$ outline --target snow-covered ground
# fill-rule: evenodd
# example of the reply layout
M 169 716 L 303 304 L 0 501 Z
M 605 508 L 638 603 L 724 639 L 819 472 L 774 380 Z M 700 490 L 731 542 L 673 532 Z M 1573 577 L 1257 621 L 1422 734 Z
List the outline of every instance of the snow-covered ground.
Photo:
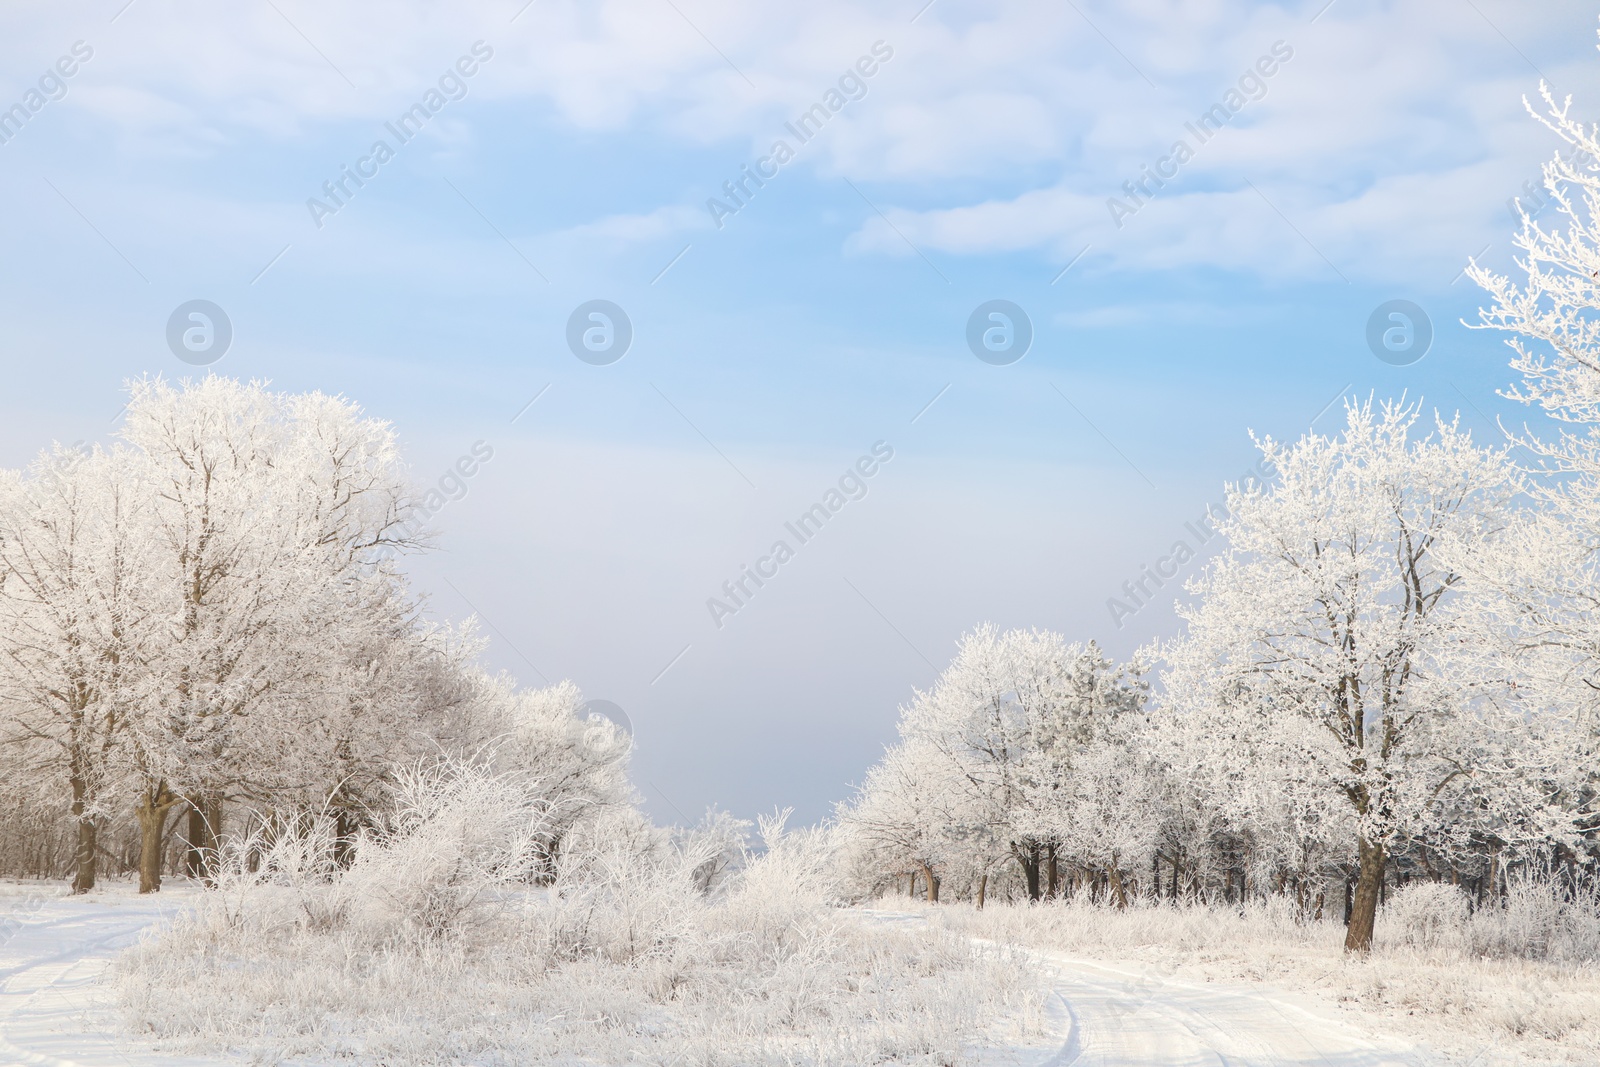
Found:
M 181 887 L 154 897 L 138 897 L 129 886 L 115 884 L 88 897 L 66 898 L 60 883 L 12 884 L 0 889 L 0 1065 L 20 1067 L 206 1067 L 225 1061 L 152 1055 L 121 1028 L 111 985 L 105 981 L 107 966 L 118 953 L 181 909 L 191 893 Z
M 1346 1021 L 1327 1016 L 1286 992 L 1267 988 L 1191 983 L 1152 972 L 1150 968 L 1052 956 L 1048 959 L 1052 1002 L 1065 1038 L 1048 1067 L 1280 1067 L 1335 1065 L 1339 1067 L 1430 1067 L 1447 1062 L 1407 1042 L 1364 1034 Z
M 902 899 L 894 910 L 920 911 L 932 926 L 976 938 L 1025 947 L 1065 967 L 1051 986 L 1074 1006 L 1093 1005 L 1097 986 L 1111 984 L 1111 1025 L 1103 1019 L 1084 1019 L 1085 1043 L 1115 1031 L 1118 1020 L 1167 1027 L 1192 1006 L 1221 1027 L 1200 1029 L 1264 1041 L 1286 1065 L 1302 1063 L 1277 1020 L 1288 1018 L 1316 1049 L 1341 1050 L 1332 1064 L 1412 1063 L 1491 1067 L 1591 1067 L 1600 1062 L 1600 974 L 1592 962 L 1488 955 L 1454 943 L 1422 948 L 1408 943 L 1390 913 L 1381 912 L 1377 946 L 1369 956 L 1345 953 L 1342 923 L 1297 921 L 1282 900 L 1248 906 L 1132 907 L 1125 911 L 1070 900 L 1041 907 L 991 907 L 980 912 L 961 904 L 907 907 Z M 1246 1023 L 1224 1021 L 1240 1002 L 1233 994 L 1244 994 Z M 1256 1063 L 1258 1059 L 1232 1057 L 1218 1044 L 1226 1063 Z M 1129 1063 L 1147 1062 L 1130 1053 Z
M 1043 1046 L 993 1051 L 984 1061 L 1052 1067 L 1429 1067 L 1445 1062 L 1399 1040 L 1374 1037 L 1288 993 L 1264 987 L 1183 981 L 1139 964 L 1116 964 L 1051 954 L 1040 956 L 1049 975 L 1048 1036 Z M 181 888 L 154 898 L 137 898 L 120 885 L 86 898 L 63 898 L 56 887 L 7 886 L 5 891 L 6 935 L 0 957 L 0 1064 L 37 1067 L 205 1067 L 230 1061 L 165 1054 L 123 1031 L 105 971 L 117 952 L 180 910 L 191 894 Z

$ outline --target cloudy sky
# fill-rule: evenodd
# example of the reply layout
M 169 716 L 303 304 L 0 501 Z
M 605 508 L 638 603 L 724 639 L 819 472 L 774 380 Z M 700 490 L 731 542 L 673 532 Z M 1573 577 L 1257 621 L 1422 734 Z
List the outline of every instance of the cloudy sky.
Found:
M 1595 6 L 1578 0 L 1343 0 L 1272 4 L 1203 0 L 727 4 L 719 0 L 556 0 L 328 5 L 301 0 L 16 2 L 0 18 L 0 189 L 6 209 L 0 304 L 7 374 L 0 395 L 0 464 L 19 466 L 48 441 L 104 440 L 114 432 L 125 378 L 214 372 L 345 394 L 397 426 L 418 479 L 453 491 L 435 518 L 440 550 L 412 565 L 437 614 L 480 617 L 494 664 L 529 684 L 569 677 L 634 720 L 640 788 L 658 818 L 691 820 L 712 803 L 746 816 L 791 803 L 805 820 L 824 816 L 892 737 L 897 705 L 934 678 L 961 633 L 984 620 L 1097 639 L 1119 657 L 1174 630 L 1175 579 L 1144 605 L 1124 594 L 1254 462 L 1249 436 L 1337 429 L 1341 395 L 1420 396 L 1492 438 L 1509 374 L 1499 338 L 1463 327 L 1479 304 L 1465 262 L 1511 268 L 1509 205 L 1559 145 L 1523 108 L 1543 78 L 1585 118 L 1600 114 Z M 233 336 L 220 359 L 191 367 L 169 345 L 169 319 L 193 299 L 221 307 Z M 1368 319 L 1389 300 L 1411 301 L 1431 322 L 1431 346 L 1380 360 L 1368 344 Z M 805 543 L 786 528 L 817 503 L 838 507 Z M 459 486 L 448 472 L 476 447 L 493 455 Z M 770 575 L 729 598 L 748 565 Z M 595 299 L 622 309 L 590 320 Z

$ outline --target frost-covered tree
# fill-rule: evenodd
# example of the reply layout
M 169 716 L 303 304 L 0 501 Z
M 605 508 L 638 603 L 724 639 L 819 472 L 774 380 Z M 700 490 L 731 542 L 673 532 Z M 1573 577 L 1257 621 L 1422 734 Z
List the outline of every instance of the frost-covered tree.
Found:
M 1467 783 L 1484 748 L 1504 744 L 1518 712 L 1493 691 L 1475 691 L 1460 674 L 1461 649 L 1473 637 L 1473 620 L 1460 594 L 1464 576 L 1449 560 L 1499 536 L 1508 523 L 1516 479 L 1502 451 L 1479 448 L 1454 424 L 1440 421 L 1429 436 L 1413 437 L 1417 405 L 1349 404 L 1347 428 L 1335 439 L 1310 434 L 1292 446 L 1265 439 L 1259 447 L 1277 474 L 1272 485 L 1252 483 L 1228 488 L 1228 516 L 1218 524 L 1227 547 L 1189 587 L 1199 602 L 1181 610 L 1187 632 L 1166 649 L 1165 689 L 1176 710 L 1174 728 L 1215 738 L 1224 761 L 1281 767 L 1275 786 L 1303 794 L 1302 807 L 1331 794 L 1344 800 L 1354 821 L 1360 872 L 1345 946 L 1355 951 L 1369 948 L 1387 851 Z
M 1541 84 L 1544 111 L 1528 110 L 1566 145 L 1543 168 L 1544 185 L 1557 211 L 1548 227 L 1523 210 L 1520 232 L 1514 237 L 1520 281 L 1472 263 L 1468 274 L 1492 296 L 1492 305 L 1480 311 L 1481 327 L 1506 332 L 1522 382 L 1505 394 L 1545 413 L 1555 424 L 1541 429 L 1525 427 L 1510 436 L 1534 457 L 1529 490 L 1540 509 L 1481 570 L 1493 582 L 1496 596 L 1482 600 L 1481 609 L 1499 619 L 1504 651 L 1527 676 L 1540 711 L 1534 720 L 1543 728 L 1568 717 L 1593 718 L 1600 695 L 1600 126 L 1573 118 L 1571 97 L 1558 104 L 1547 86 Z M 1584 830 L 1600 829 L 1600 775 L 1594 770 L 1600 737 L 1592 727 L 1566 734 L 1569 762 L 1584 769 L 1559 783 L 1566 804 Z
M 1136 674 L 1116 667 L 1093 645 L 1069 644 L 1059 635 L 1042 631 L 1004 631 L 985 624 L 961 640 L 955 658 L 929 691 L 919 692 L 901 712 L 900 741 L 871 772 L 844 819 L 882 842 L 884 854 L 925 874 L 931 899 L 940 869 L 968 874 L 981 890 L 1000 863 L 1016 861 L 1032 900 L 1055 890 L 1062 835 L 1075 818 L 1074 761 L 1103 733 L 1103 724 L 1142 703 L 1145 691 Z
M 929 902 L 937 901 L 940 881 L 937 871 L 946 869 L 952 845 L 973 822 L 970 818 L 952 816 L 948 774 L 949 764 L 942 760 L 939 753 L 914 741 L 903 741 L 889 748 L 882 759 L 868 770 L 865 781 L 855 797 L 839 809 L 839 821 L 857 852 L 871 857 L 865 866 L 885 875 L 913 878 L 921 873 Z
M 67 798 L 76 837 L 73 892 L 85 892 L 95 886 L 99 827 L 119 801 L 120 754 L 129 721 L 143 697 L 146 680 L 139 670 L 157 636 L 148 595 L 148 542 L 143 536 L 149 490 L 140 457 L 124 449 L 82 451 L 58 448 L 41 456 L 28 472 L 0 471 L 0 709 L 0 739 L 8 790 L 49 805 L 57 795 Z
M 401 801 L 404 770 L 444 759 L 519 777 L 540 805 L 545 879 L 575 835 L 657 849 L 668 839 L 644 821 L 627 775 L 631 739 L 611 723 L 581 716 L 578 692 L 570 683 L 530 692 L 481 672 L 473 627 L 429 624 L 397 564 L 396 551 L 416 547 L 406 521 L 414 496 L 391 429 L 340 398 L 270 392 L 264 385 L 212 377 L 175 386 L 157 380 L 134 383 L 121 443 L 109 450 L 55 450 L 27 472 L 0 472 L 0 794 L 12 806 L 65 811 L 77 839 L 76 888 L 93 886 L 98 830 L 107 822 L 136 825 L 141 891 L 159 889 L 173 817 L 187 812 L 190 872 L 207 876 L 224 811 L 247 812 L 270 836 L 283 830 L 283 812 L 298 812 L 327 826 L 338 862 L 352 861 L 360 832 L 378 832 Z
M 159 380 L 134 382 L 122 437 L 143 455 L 154 490 L 149 512 L 151 610 L 167 618 L 167 637 L 144 665 L 154 682 L 130 728 L 125 753 L 139 793 L 135 808 L 142 835 L 141 889 L 158 889 L 161 850 L 171 810 L 186 801 L 203 840 L 214 835 L 221 801 L 231 796 L 271 794 L 296 767 L 255 755 L 264 734 L 253 723 L 283 726 L 320 699 L 330 657 L 348 646 L 349 627 L 367 622 L 359 581 L 403 520 L 410 487 L 390 429 L 337 397 L 272 393 L 260 384 L 212 377 L 175 387 Z

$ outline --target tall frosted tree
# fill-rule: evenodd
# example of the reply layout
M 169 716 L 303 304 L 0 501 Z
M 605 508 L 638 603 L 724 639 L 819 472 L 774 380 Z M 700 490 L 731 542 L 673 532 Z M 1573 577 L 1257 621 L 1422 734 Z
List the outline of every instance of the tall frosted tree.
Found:
M 154 609 L 168 620 L 166 638 L 146 665 L 155 682 L 130 730 L 125 750 L 137 791 L 135 811 L 141 830 L 141 890 L 158 889 L 162 846 L 171 810 L 184 803 L 193 814 L 190 838 L 211 839 L 224 798 L 271 795 L 286 764 L 252 757 L 263 737 L 254 722 L 286 723 L 324 698 L 330 657 L 352 645 L 352 630 L 372 622 L 359 582 L 398 538 L 411 491 L 389 427 L 337 397 L 272 393 L 261 384 L 210 377 L 176 387 L 161 381 L 135 382 L 122 435 L 144 458 L 154 490 L 148 517 Z
M 58 450 L 42 455 L 28 472 L 0 471 L 0 707 L 0 743 L 9 787 L 36 803 L 64 795 L 70 808 L 75 837 L 73 892 L 87 892 L 96 882 L 98 824 L 117 806 L 127 728 L 146 694 L 147 679 L 139 669 L 159 635 L 150 602 L 148 540 L 144 535 L 150 489 L 140 457 L 124 449 Z
M 1276 475 L 1273 483 L 1229 487 L 1226 517 L 1218 526 L 1226 548 L 1190 586 L 1198 603 L 1181 609 L 1187 632 L 1166 649 L 1165 691 L 1176 712 L 1172 728 L 1212 738 L 1220 759 L 1265 762 L 1293 771 L 1278 778 L 1281 788 L 1308 791 L 1301 808 L 1315 809 L 1317 795 L 1340 797 L 1352 816 L 1360 865 L 1345 947 L 1369 949 L 1386 855 L 1398 838 L 1421 829 L 1473 773 L 1474 760 L 1520 712 L 1494 691 L 1476 691 L 1461 678 L 1460 650 L 1475 637 L 1475 620 L 1461 595 L 1465 575 L 1450 561 L 1497 537 L 1510 521 L 1516 479 L 1502 451 L 1479 448 L 1455 424 L 1439 422 L 1428 436 L 1413 437 L 1418 406 L 1350 404 L 1346 429 L 1335 439 L 1310 434 L 1291 446 L 1264 439 L 1260 449 Z
M 1545 736 L 1551 722 L 1575 713 L 1592 724 L 1600 699 L 1600 126 L 1573 118 L 1571 97 L 1558 104 L 1547 86 L 1541 85 L 1543 112 L 1530 110 L 1562 143 L 1542 172 L 1550 209 L 1541 221 L 1525 209 L 1514 243 L 1518 250 L 1516 278 L 1472 264 L 1468 273 L 1493 299 L 1480 313 L 1480 327 L 1505 332 L 1521 382 L 1505 394 L 1546 415 L 1544 425 L 1524 426 L 1512 436 L 1532 459 L 1529 489 L 1541 510 L 1483 569 L 1494 581 L 1494 596 L 1482 598 L 1481 610 L 1500 619 L 1506 650 L 1532 678 L 1540 704 L 1540 743 L 1564 744 L 1573 773 L 1559 781 L 1566 805 L 1587 826 L 1595 825 L 1600 782 L 1600 733 L 1592 727 L 1569 731 L 1564 739 Z

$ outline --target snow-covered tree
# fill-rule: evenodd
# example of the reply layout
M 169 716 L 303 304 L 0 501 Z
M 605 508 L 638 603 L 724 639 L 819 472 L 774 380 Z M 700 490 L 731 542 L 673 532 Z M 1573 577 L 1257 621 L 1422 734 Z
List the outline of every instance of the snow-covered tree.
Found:
M 885 875 L 913 878 L 921 873 L 928 901 L 937 901 L 940 883 L 938 871 L 946 870 L 952 847 L 977 820 L 952 812 L 952 803 L 962 796 L 951 792 L 950 765 L 939 752 L 915 740 L 901 742 L 889 748 L 882 759 L 870 768 L 858 795 L 840 808 L 839 820 L 855 848 L 872 856 L 870 867 Z
M 127 758 L 139 792 L 135 808 L 142 834 L 141 889 L 158 889 L 161 850 L 171 809 L 186 801 L 203 841 L 215 834 L 222 799 L 243 795 L 260 798 L 301 778 L 294 763 L 259 758 L 252 748 L 263 741 L 262 724 L 281 732 L 299 712 L 322 702 L 330 658 L 349 648 L 349 628 L 370 620 L 359 583 L 404 517 L 410 487 L 390 429 L 337 397 L 270 393 L 262 384 L 210 377 L 175 387 L 159 380 L 134 382 L 122 437 L 144 457 L 155 492 L 149 510 L 151 610 L 167 619 L 167 638 L 144 665 L 154 682 L 128 730 Z
M 73 891 L 86 892 L 96 884 L 97 828 L 118 802 L 120 755 L 128 724 L 144 696 L 145 679 L 138 669 L 156 638 L 148 595 L 148 542 L 143 536 L 149 489 L 139 457 L 123 449 L 82 451 L 58 448 L 42 455 L 28 472 L 0 471 L 0 709 L 0 740 L 8 789 L 36 802 L 65 795 L 77 835 Z
M 981 893 L 989 875 L 1003 862 L 1016 861 L 1032 900 L 1056 889 L 1060 841 L 1076 818 L 1075 763 L 1117 715 L 1141 705 L 1145 690 L 1137 675 L 1115 667 L 1094 645 L 1069 644 L 1059 635 L 1042 631 L 1004 631 L 986 624 L 962 638 L 955 658 L 929 691 L 919 692 L 901 713 L 899 742 L 871 772 L 844 819 L 883 844 L 884 855 L 923 873 L 932 899 L 941 869 L 969 874 Z M 1113 848 L 1097 858 L 1127 851 Z
M 270 392 L 264 385 L 212 377 L 175 386 L 159 381 L 134 382 L 121 443 L 109 450 L 55 450 L 25 472 L 0 472 L 0 778 L 8 804 L 69 813 L 77 840 L 77 889 L 93 886 L 98 829 L 109 819 L 136 823 L 141 891 L 159 889 L 172 816 L 188 812 L 191 873 L 205 874 L 225 810 L 249 809 L 274 833 L 282 812 L 319 813 L 346 863 L 361 830 L 376 832 L 398 802 L 402 774 L 441 758 L 520 777 L 547 814 L 544 878 L 574 833 L 658 848 L 666 839 L 643 821 L 627 773 L 631 739 L 611 723 L 582 716 L 577 689 L 568 683 L 530 692 L 481 672 L 474 629 L 429 623 L 398 566 L 395 551 L 416 547 L 406 521 L 414 497 L 390 428 L 340 398 Z
M 1514 238 L 1520 282 L 1472 263 L 1468 274 L 1492 296 L 1493 304 L 1480 311 L 1480 327 L 1506 332 L 1522 382 L 1505 394 L 1545 413 L 1555 425 L 1517 430 L 1510 436 L 1532 456 L 1529 490 L 1540 508 L 1482 568 L 1496 590 L 1479 607 L 1499 620 L 1505 655 L 1528 677 L 1530 705 L 1539 705 L 1533 721 L 1545 729 L 1569 717 L 1593 718 L 1600 695 L 1600 126 L 1573 118 L 1571 97 L 1559 103 L 1541 82 L 1544 111 L 1528 110 L 1566 145 L 1543 168 L 1544 186 L 1557 210 L 1552 225 L 1542 225 L 1524 209 L 1520 231 Z M 1559 783 L 1566 804 L 1584 830 L 1600 829 L 1600 774 L 1594 770 L 1600 737 L 1592 727 L 1553 742 L 1566 745 L 1568 762 L 1584 769 Z
M 1510 521 L 1516 479 L 1502 451 L 1479 448 L 1455 424 L 1439 421 L 1431 435 L 1415 438 L 1416 404 L 1348 404 L 1348 427 L 1336 438 L 1308 435 L 1292 446 L 1265 439 L 1259 446 L 1277 474 L 1273 483 L 1229 487 L 1227 517 L 1218 523 L 1227 547 L 1190 586 L 1199 603 L 1181 610 L 1187 633 L 1166 649 L 1165 689 L 1175 711 L 1173 728 L 1218 739 L 1224 761 L 1280 767 L 1274 787 L 1303 794 L 1295 804 L 1310 811 L 1329 795 L 1341 797 L 1353 817 L 1360 867 L 1346 947 L 1368 949 L 1387 850 L 1467 784 L 1484 749 L 1503 745 L 1519 711 L 1500 691 L 1471 688 L 1460 669 L 1462 647 L 1473 638 L 1473 620 L 1460 594 L 1464 575 L 1448 561 L 1499 536 Z
M 498 770 L 527 772 L 537 775 L 537 793 L 549 811 L 551 870 L 558 861 L 568 839 L 606 817 L 635 811 L 639 800 L 628 776 L 632 738 L 612 721 L 582 713 L 583 697 L 570 680 L 540 689 L 519 689 L 508 676 L 476 676 L 476 692 L 462 720 L 446 734 L 452 745 L 462 752 L 481 754 Z

